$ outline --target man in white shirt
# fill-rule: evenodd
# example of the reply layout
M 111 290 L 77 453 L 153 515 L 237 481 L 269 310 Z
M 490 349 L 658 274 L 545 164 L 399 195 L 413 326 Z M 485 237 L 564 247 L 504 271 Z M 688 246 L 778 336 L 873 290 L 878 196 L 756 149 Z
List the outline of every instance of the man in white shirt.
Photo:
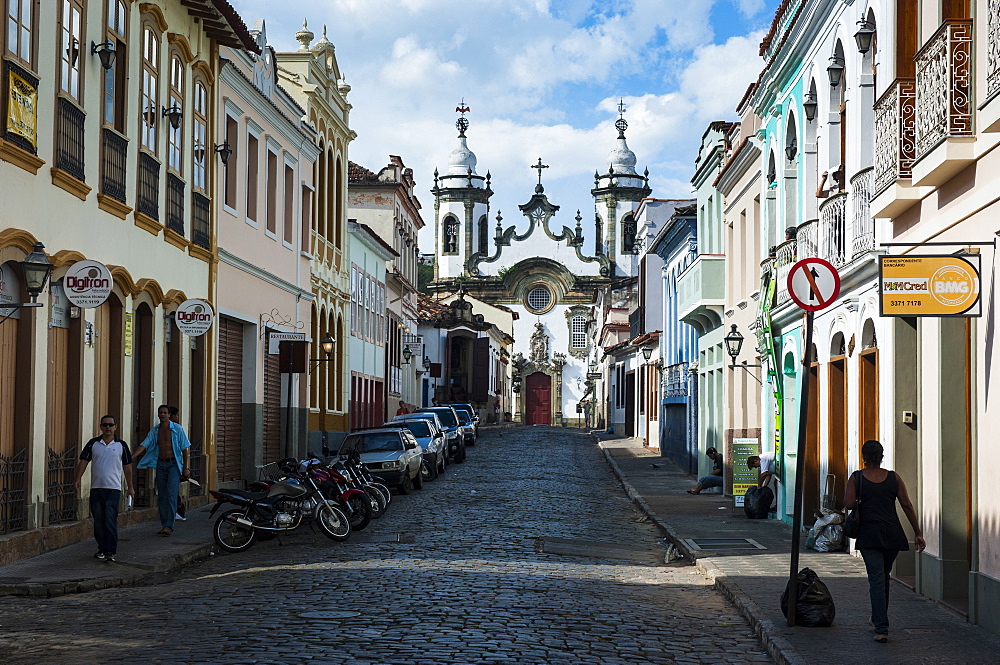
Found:
M 94 522 L 94 533 L 99 549 L 93 558 L 114 563 L 118 543 L 117 522 L 123 478 L 127 480 L 128 496 L 134 497 L 132 478 L 131 455 L 127 444 L 116 436 L 117 424 L 114 416 L 106 415 L 100 419 L 101 435 L 90 440 L 84 447 L 77 465 L 75 485 L 77 491 L 81 490 L 81 479 L 88 465 L 92 462 L 91 473 L 90 509 Z
M 769 485 L 774 475 L 774 452 L 765 452 L 760 455 L 748 456 L 747 463 L 748 468 L 753 469 L 758 468 L 758 487 L 762 488 Z

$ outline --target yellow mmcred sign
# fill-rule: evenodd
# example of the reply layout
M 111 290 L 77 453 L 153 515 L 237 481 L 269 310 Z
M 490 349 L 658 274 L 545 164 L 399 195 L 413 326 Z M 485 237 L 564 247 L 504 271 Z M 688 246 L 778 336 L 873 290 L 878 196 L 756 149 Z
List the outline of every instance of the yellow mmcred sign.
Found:
M 11 71 L 9 75 L 7 119 L 7 131 L 21 136 L 33 146 L 37 146 L 37 112 L 36 108 L 37 94 L 37 89 L 22 77 Z
M 882 316 L 925 316 L 946 317 L 951 316 L 974 317 L 981 316 L 980 279 L 980 255 L 928 255 L 924 256 L 885 256 L 880 259 L 879 295 Z

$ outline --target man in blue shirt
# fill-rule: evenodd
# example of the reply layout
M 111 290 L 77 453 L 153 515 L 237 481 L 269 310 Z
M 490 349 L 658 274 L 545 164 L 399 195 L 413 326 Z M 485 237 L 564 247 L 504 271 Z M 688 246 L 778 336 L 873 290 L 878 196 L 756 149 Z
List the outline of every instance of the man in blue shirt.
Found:
M 191 444 L 181 426 L 170 420 L 170 406 L 161 404 L 156 412 L 160 423 L 151 429 L 147 436 L 134 452 L 134 456 L 140 459 L 136 466 L 139 469 L 156 467 L 156 478 L 155 482 L 161 526 L 160 535 L 168 536 L 172 533 L 176 516 L 178 492 L 181 477 L 190 478 L 189 459 L 189 451 Z
M 102 435 L 91 439 L 83 448 L 76 469 L 75 488 L 80 491 L 82 477 L 88 465 L 92 462 L 91 473 L 90 509 L 94 522 L 94 535 L 99 549 L 93 557 L 114 563 L 118 543 L 117 520 L 121 497 L 123 477 L 127 480 L 129 497 L 135 496 L 132 478 L 131 457 L 127 444 L 115 436 L 117 424 L 113 416 L 105 415 L 100 420 Z

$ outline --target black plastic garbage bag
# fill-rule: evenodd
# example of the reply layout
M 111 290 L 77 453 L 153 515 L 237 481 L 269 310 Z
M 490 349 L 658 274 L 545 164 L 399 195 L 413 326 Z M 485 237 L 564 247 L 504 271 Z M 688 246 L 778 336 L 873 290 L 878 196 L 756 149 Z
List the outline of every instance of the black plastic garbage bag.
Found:
M 809 567 L 801 569 L 797 576 L 797 588 L 796 625 L 807 627 L 827 627 L 832 624 L 836 613 L 834 601 L 827 587 Z M 784 615 L 788 617 L 788 597 L 790 581 L 781 598 L 781 608 Z
M 754 487 L 747 490 L 744 497 L 744 510 L 747 517 L 751 519 L 763 519 L 767 517 L 774 498 L 773 492 L 769 487 L 759 488 Z

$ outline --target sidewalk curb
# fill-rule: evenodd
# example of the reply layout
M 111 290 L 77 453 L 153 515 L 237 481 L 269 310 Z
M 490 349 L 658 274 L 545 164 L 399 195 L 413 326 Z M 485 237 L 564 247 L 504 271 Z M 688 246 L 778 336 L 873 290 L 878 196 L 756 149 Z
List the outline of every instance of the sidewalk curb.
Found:
M 56 582 L 41 584 L 0 584 L 0 596 L 27 596 L 41 598 L 88 592 L 103 589 L 137 585 L 152 577 L 175 571 L 197 560 L 209 557 L 215 545 L 211 543 L 199 546 L 183 554 L 171 555 L 148 570 L 114 577 L 93 578 L 63 582 Z
M 593 436 L 613 473 L 622 485 L 628 497 L 642 510 L 689 562 L 693 563 L 740 613 L 748 622 L 754 632 L 764 645 L 769 655 L 780 665 L 806 665 L 807 662 L 787 640 L 777 634 L 779 629 L 772 621 L 760 618 L 765 614 L 758 605 L 734 583 L 710 560 L 695 557 L 690 549 L 673 528 L 662 520 L 630 483 L 602 441 Z

